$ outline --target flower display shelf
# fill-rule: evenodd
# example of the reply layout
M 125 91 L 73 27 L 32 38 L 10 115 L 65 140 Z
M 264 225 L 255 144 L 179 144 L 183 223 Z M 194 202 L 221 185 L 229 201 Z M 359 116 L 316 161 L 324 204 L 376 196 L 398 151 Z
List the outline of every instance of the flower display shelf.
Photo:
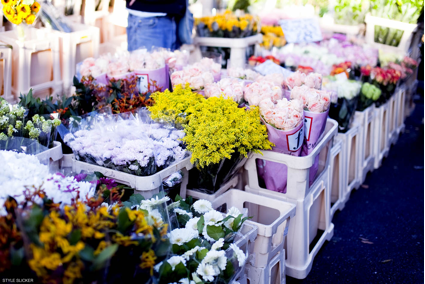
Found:
M 397 122 L 398 113 L 398 109 L 397 102 L 398 102 L 397 95 L 398 91 L 396 89 L 396 91 L 393 95 L 388 102 L 389 113 L 388 136 L 388 147 L 391 147 L 391 145 L 395 145 L 398 139 Z
M 0 96 L 5 99 L 10 103 L 12 103 L 15 101 L 15 97 L 12 96 L 12 47 L 10 46 L 4 45 L 0 45 L 0 59 L 3 63 L 3 68 L 0 69 L 1 78 L 0 88 L 1 88 L 0 92 Z
M 259 34 L 248 37 L 242 38 L 230 38 L 208 37 L 194 37 L 194 45 L 200 46 L 217 47 L 226 47 L 231 49 L 230 54 L 230 63 L 232 67 L 239 67 L 244 68 L 246 63 L 246 49 L 248 46 L 257 44 L 262 42 L 262 34 Z
M 259 195 L 271 197 L 272 199 L 296 203 L 296 215 L 290 224 L 286 249 L 287 256 L 286 261 L 286 274 L 297 279 L 302 279 L 306 278 L 312 267 L 312 263 L 315 256 L 326 240 L 330 240 L 333 236 L 334 226 L 331 222 L 330 205 L 330 189 L 329 185 L 330 165 L 330 154 L 334 138 L 337 134 L 338 123 L 334 120 L 328 118 L 323 137 L 312 152 L 307 156 L 301 157 L 297 157 L 269 151 L 262 151 L 263 155 L 255 154 L 246 163 L 245 168 L 248 172 L 248 185 L 245 190 Z M 276 192 L 260 187 L 259 184 L 256 163 L 256 159 L 260 159 L 285 164 L 288 168 L 287 193 Z M 314 163 L 315 159 L 319 154 L 319 168 L 317 176 L 311 186 L 309 184 L 309 172 Z M 309 249 L 310 245 L 319 232 L 319 228 L 323 232 L 319 239 L 312 250 Z
M 179 170 L 189 171 L 193 166 L 190 161 L 190 157 L 188 157 L 183 160 L 168 167 L 152 175 L 148 176 L 138 176 L 115 170 L 75 160 L 75 158 L 72 159 L 72 168 L 74 172 L 80 172 L 83 170 L 94 172 L 100 172 L 107 177 L 115 179 L 119 183 L 125 184 L 135 189 L 138 193 L 142 194 L 145 198 L 149 198 L 153 195 L 158 193 L 162 185 L 163 180 L 172 174 Z M 186 173 L 183 175 L 187 177 Z
M 357 123 L 354 121 L 350 128 L 350 130 L 345 133 L 338 133 L 337 138 L 342 141 L 343 147 L 342 145 L 344 160 L 344 169 L 345 177 L 343 178 L 344 182 L 344 195 L 349 196 L 352 190 L 358 188 L 361 184 L 359 170 L 359 166 L 361 162 L 361 157 L 360 153 L 361 141 L 362 125 Z
M 70 94 L 71 87 L 73 86 L 73 78 L 76 73 L 76 67 L 77 63 L 82 61 L 86 58 L 91 57 L 97 58 L 99 54 L 100 34 L 99 28 L 71 22 L 69 24 L 72 30 L 71 34 L 57 31 L 51 31 L 59 37 L 60 47 L 60 62 L 64 89 L 67 94 Z
M 377 169 L 381 166 L 383 158 L 388 156 L 389 150 L 389 145 L 388 141 L 389 135 L 389 106 L 388 102 L 373 110 L 375 113 L 374 117 L 375 121 L 374 134 L 375 135 L 374 142 L 374 153 L 375 157 L 374 164 L 375 169 Z
M 359 168 L 359 173 L 360 183 L 362 184 L 364 181 L 368 172 L 374 171 L 374 163 L 375 159 L 374 150 L 374 141 L 376 137 L 374 132 L 375 130 L 375 109 L 374 105 L 370 106 L 361 112 L 355 111 L 354 122 L 362 125 L 361 141 L 359 155 L 360 159 Z
M 53 160 L 51 161 L 56 162 L 62 159 L 63 155 L 62 148 L 62 144 L 59 142 L 54 140 L 53 145 L 55 145 L 51 148 L 36 155 L 37 158 L 41 161 L 48 161 Z
M 336 24 L 334 20 L 334 17 L 325 15 L 321 18 L 319 20 L 319 24 L 321 29 L 325 31 L 328 31 L 334 33 L 338 33 L 345 34 L 348 36 L 354 36 L 359 34 L 361 29 L 360 30 L 360 25 L 346 25 Z
M 330 165 L 330 183 L 331 205 L 331 209 L 330 213 L 332 218 L 337 210 L 342 210 L 345 206 L 345 204 L 349 197 L 344 193 L 346 193 L 344 185 L 345 185 L 346 168 L 345 167 L 345 153 L 343 150 L 344 146 L 343 140 L 339 140 L 338 138 L 335 138 L 334 143 L 331 150 Z
M 239 247 L 244 252 L 248 251 L 249 255 L 247 261 L 248 263 L 250 258 L 251 260 L 253 256 L 250 252 L 253 248 L 256 239 L 258 234 L 258 229 L 255 225 L 244 222 L 234 241 L 235 245 Z M 235 279 L 245 279 L 246 277 L 246 264 L 236 275 Z
M 293 203 L 279 200 L 275 200 L 271 198 L 254 194 L 246 191 L 231 189 L 218 197 L 212 203 L 213 208 L 220 208 L 225 205 L 228 208 L 235 207 L 242 212 L 247 208 L 248 214 L 253 219 L 245 221 L 245 223 L 258 227 L 258 233 L 256 237 L 255 242 L 249 252 L 253 257 L 249 264 L 254 267 L 265 268 L 277 254 L 283 252 L 283 247 L 290 223 L 295 214 L 295 206 Z
M 24 38 L 20 38 L 16 30 L 0 33 L 0 41 L 13 46 L 12 57 L 12 92 L 16 99 L 19 94 L 28 92 L 31 87 L 36 94 L 42 91 L 47 91 L 46 93 L 62 95 L 62 84 L 60 72 L 59 45 L 59 40 L 57 36 L 46 29 L 36 29 L 31 27 L 25 29 L 25 34 Z
M 397 91 L 396 96 L 397 94 L 396 100 L 397 98 L 397 110 L 398 112 L 396 126 L 397 134 L 399 135 L 404 131 L 405 127 L 404 121 L 405 117 L 405 103 L 406 93 L 407 89 L 406 86 L 401 86 Z
M 398 21 L 383 18 L 375 17 L 369 14 L 367 14 L 365 18 L 366 26 L 366 33 L 365 40 L 366 38 L 366 43 L 378 49 L 384 49 L 393 52 L 400 52 L 404 53 L 408 51 L 412 37 L 413 32 L 417 29 L 417 24 L 410 24 Z M 404 31 L 403 35 L 397 47 L 392 46 L 375 42 L 374 40 L 375 32 L 375 26 L 379 26 L 384 27 L 391 28 Z
M 286 284 L 285 261 L 285 250 L 281 251 L 267 265 L 265 268 L 254 267 L 248 264 L 246 265 L 247 275 L 250 284 Z

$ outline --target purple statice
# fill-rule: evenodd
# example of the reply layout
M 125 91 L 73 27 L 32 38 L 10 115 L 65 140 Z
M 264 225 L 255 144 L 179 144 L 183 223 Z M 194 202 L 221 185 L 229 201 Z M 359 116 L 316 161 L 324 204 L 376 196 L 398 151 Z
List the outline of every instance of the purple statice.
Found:
M 87 176 L 88 175 L 84 173 L 80 173 L 80 174 L 75 175 L 75 177 L 74 177 L 77 182 L 79 182 L 84 181 Z
M 103 185 L 107 185 L 106 186 L 108 190 L 113 188 L 117 186 L 118 185 L 115 181 L 114 179 L 104 178 L 100 178 L 97 182 L 97 186 Z

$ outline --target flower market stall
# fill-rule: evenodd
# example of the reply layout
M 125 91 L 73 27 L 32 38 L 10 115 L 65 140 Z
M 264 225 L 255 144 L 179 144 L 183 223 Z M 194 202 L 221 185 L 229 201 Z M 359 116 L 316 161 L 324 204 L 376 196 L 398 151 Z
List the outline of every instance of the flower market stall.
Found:
M 338 1 L 333 8 L 316 0 L 315 7 L 290 5 L 273 11 L 255 11 L 255 5 L 248 11 L 221 11 L 214 9 L 213 14 L 195 18 L 193 46 L 174 50 L 159 47 L 137 49 L 129 52 L 118 47 L 116 39 L 100 44 L 110 53 L 99 53 L 99 34 L 107 34 L 108 24 L 95 29 L 93 19 L 76 27 L 59 4 L 2 0 L 2 11 L 8 22 L 7 31 L 0 32 L 0 56 L 3 60 L 0 102 L 0 276 L 9 279 L 26 278 L 38 283 L 219 283 L 284 284 L 287 275 L 301 280 L 308 277 L 317 253 L 334 235 L 333 215 L 349 201 L 351 191 L 360 187 L 368 173 L 380 167 L 404 128 L 404 121 L 409 113 L 419 61 L 409 46 L 412 30 L 407 25 L 414 25 L 420 11 L 418 3 L 402 4 L 386 1 Z M 307 21 L 319 31 L 322 40 L 293 41 L 293 32 L 284 21 Z M 331 16 L 333 25 L 358 27 L 366 22 L 368 26 L 363 35 L 320 32 L 321 21 L 309 21 Z M 96 7 L 106 22 L 107 3 Z M 381 27 L 373 20 L 378 17 L 388 17 Z M 397 29 L 388 21 L 405 23 Z M 86 9 L 95 3 L 85 0 Z M 81 11 L 79 6 L 65 11 Z M 244 7 L 237 0 L 233 7 Z M 372 43 L 370 38 L 371 26 L 374 34 Z

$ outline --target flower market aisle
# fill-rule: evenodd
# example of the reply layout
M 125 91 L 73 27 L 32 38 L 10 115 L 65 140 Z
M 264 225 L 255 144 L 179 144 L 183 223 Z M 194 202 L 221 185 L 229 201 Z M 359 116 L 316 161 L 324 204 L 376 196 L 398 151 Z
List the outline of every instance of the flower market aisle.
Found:
M 393 146 L 388 157 L 379 169 L 368 175 L 363 186 L 353 192 L 343 211 L 337 213 L 333 219 L 335 230 L 333 238 L 321 250 L 316 257 L 311 272 L 305 280 L 298 280 L 288 277 L 286 283 L 423 283 L 424 275 L 424 260 L 423 256 L 424 246 L 424 190 L 424 173 L 423 169 L 424 153 L 424 137 L 422 121 L 424 114 L 424 106 L 422 102 L 416 106 L 415 112 L 406 120 L 406 131 L 401 135 L 397 144 Z

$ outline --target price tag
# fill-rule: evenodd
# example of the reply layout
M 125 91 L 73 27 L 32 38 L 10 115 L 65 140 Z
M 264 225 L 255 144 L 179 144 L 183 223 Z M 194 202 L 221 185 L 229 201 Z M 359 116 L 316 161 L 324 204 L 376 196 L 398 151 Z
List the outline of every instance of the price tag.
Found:
M 347 76 L 345 72 L 341 72 L 343 73 L 340 73 L 336 75 L 335 74 L 335 78 L 338 80 L 336 81 L 346 81 L 348 80 Z
M 320 41 L 323 39 L 319 25 L 317 21 L 312 18 L 307 19 L 294 19 L 282 20 L 279 22 L 281 26 L 285 36 L 286 41 L 289 43 L 304 43 Z
M 262 75 L 277 74 L 275 73 L 284 75 L 285 78 L 290 76 L 293 72 L 282 67 L 270 60 L 267 60 L 267 61 L 261 64 L 257 65 L 254 69 L 254 70 Z
M 149 75 L 145 74 L 138 74 L 138 84 L 139 92 L 142 93 L 147 92 L 148 90 Z

